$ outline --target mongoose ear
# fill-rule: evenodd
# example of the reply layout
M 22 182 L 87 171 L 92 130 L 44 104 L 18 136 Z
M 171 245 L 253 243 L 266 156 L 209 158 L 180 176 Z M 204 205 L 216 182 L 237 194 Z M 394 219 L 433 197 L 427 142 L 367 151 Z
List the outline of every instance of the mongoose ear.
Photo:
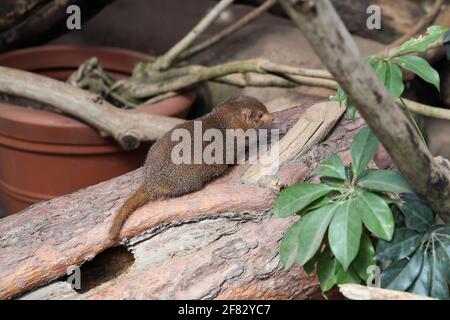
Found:
M 248 108 L 242 108 L 241 112 L 244 117 L 244 118 L 246 121 L 250 119 L 251 115 L 251 110 Z

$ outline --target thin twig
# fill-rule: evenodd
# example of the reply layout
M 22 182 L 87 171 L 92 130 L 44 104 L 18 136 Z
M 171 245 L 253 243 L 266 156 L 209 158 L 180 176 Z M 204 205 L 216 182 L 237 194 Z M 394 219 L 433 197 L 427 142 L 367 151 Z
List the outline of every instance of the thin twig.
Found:
M 450 120 L 450 109 L 441 108 L 437 107 L 434 107 L 414 101 L 403 98 L 401 99 L 405 102 L 405 106 L 403 106 L 399 99 L 396 101 L 398 105 L 408 109 L 417 114 L 418 114 L 429 117 L 446 120 Z
M 430 10 L 426 15 L 422 17 L 420 21 L 415 25 L 415 27 L 401 37 L 396 40 L 390 44 L 389 43 L 389 47 L 395 47 L 399 46 L 403 43 L 416 35 L 432 23 L 438 15 L 441 10 L 444 0 L 435 0 L 433 7 Z
M 321 86 L 330 87 L 334 82 L 328 72 L 324 70 L 318 70 L 294 67 L 283 65 L 273 63 L 265 59 L 251 59 L 249 60 L 236 61 L 210 67 L 202 66 L 191 66 L 191 68 L 186 67 L 187 74 L 183 76 L 169 80 L 163 83 L 139 84 L 135 84 L 131 90 L 131 94 L 136 98 L 144 98 L 149 97 L 170 91 L 176 91 L 193 85 L 205 81 L 233 74 L 240 73 L 252 72 L 264 74 L 273 74 L 281 76 L 302 76 L 300 77 L 291 77 L 292 81 L 301 84 L 311 81 L 317 86 Z M 317 78 L 314 82 L 313 78 Z
M 192 47 L 183 52 L 179 55 L 178 60 L 184 60 L 189 58 L 205 50 L 219 42 L 248 24 L 265 12 L 277 2 L 277 0 L 267 0 L 257 8 L 247 14 L 231 25 L 215 35 L 199 44 Z
M 169 68 L 173 63 L 182 51 L 188 48 L 202 32 L 210 26 L 210 24 L 235 0 L 221 0 L 196 26 L 177 43 L 163 55 L 159 57 L 154 61 L 153 65 L 156 70 L 165 70 Z
M 141 104 L 135 107 L 135 109 L 139 109 L 141 107 L 157 103 L 163 100 L 165 100 L 173 97 L 179 94 L 179 93 L 172 91 L 171 91 L 153 97 L 147 100 Z

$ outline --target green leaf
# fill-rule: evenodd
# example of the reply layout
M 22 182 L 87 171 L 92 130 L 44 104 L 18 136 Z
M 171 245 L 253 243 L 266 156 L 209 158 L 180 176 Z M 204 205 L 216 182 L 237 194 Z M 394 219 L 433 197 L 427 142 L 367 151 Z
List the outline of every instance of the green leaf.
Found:
M 429 296 L 430 292 L 431 280 L 431 267 L 430 262 L 426 254 L 424 254 L 423 265 L 422 263 L 422 268 L 418 276 L 413 285 L 409 291 L 419 295 L 428 296 Z
M 316 264 L 317 263 L 321 253 L 319 249 L 314 256 L 306 263 L 303 266 L 303 268 L 307 274 L 311 274 L 314 270 L 314 268 Z
M 450 236 L 450 231 L 448 227 L 447 228 L 443 227 L 445 228 L 440 228 L 435 231 L 435 234 L 440 244 L 440 248 L 438 250 L 438 254 L 442 263 L 439 265 L 444 266 L 444 267 L 442 271 L 443 276 L 446 278 L 447 282 L 449 282 L 450 284 L 450 241 L 449 234 Z
M 394 261 L 400 260 L 412 254 L 418 248 L 420 244 L 422 239 L 422 235 L 412 230 L 404 228 L 396 228 L 394 234 L 393 239 L 389 242 L 383 240 L 379 240 L 376 251 L 377 255 L 376 256 L 377 260 L 385 261 L 389 260 Z
M 389 170 L 370 170 L 359 179 L 358 185 L 364 188 L 371 190 L 383 192 L 393 192 L 412 193 L 413 191 L 404 177 L 400 174 L 396 172 Z
M 334 154 L 326 159 L 321 161 L 316 169 L 312 174 L 316 176 L 322 176 L 335 178 L 344 180 L 346 179 L 345 168 L 341 158 L 338 154 Z
M 326 249 L 320 256 L 317 266 L 317 274 L 319 279 L 321 290 L 325 292 L 329 290 L 336 284 L 334 275 L 335 273 L 336 261 L 334 257 L 333 258 L 330 251 L 327 247 Z
M 355 207 L 353 200 L 350 199 L 345 201 L 338 206 L 329 227 L 328 238 L 330 247 L 336 258 L 341 264 L 345 271 L 347 270 L 350 264 L 354 259 L 358 253 L 362 230 L 362 225 L 361 218 Z
M 370 239 L 367 235 L 363 233 L 362 236 L 358 253 L 355 259 L 352 264 L 352 266 L 362 280 L 366 281 L 369 276 L 368 269 L 371 266 L 376 265 L 375 250 Z
M 425 81 L 432 84 L 436 87 L 439 92 L 440 88 L 440 80 L 439 73 L 424 59 L 420 57 L 416 56 L 402 56 L 395 59 L 399 66 L 416 74 L 420 77 Z
M 301 232 L 302 226 L 301 222 L 303 219 L 299 220 L 301 221 L 296 221 L 288 230 L 284 236 L 280 246 L 280 261 L 285 268 L 287 269 L 291 267 L 295 261 L 298 252 L 300 232 Z
M 378 140 L 369 128 L 365 127 L 359 131 L 353 140 L 351 148 L 353 174 L 357 177 L 364 171 L 369 163 L 374 157 L 378 147 Z
M 345 93 L 341 87 L 339 86 L 337 90 L 337 95 L 335 96 L 331 96 L 330 95 L 329 100 L 339 102 L 340 106 L 345 100 L 347 98 Z
M 398 276 L 408 263 L 408 259 L 404 259 L 395 262 L 390 265 L 382 272 L 380 282 L 381 280 L 381 287 L 384 288 L 386 287 Z
M 312 202 L 322 197 L 332 191 L 332 187 L 322 184 L 300 183 L 288 187 L 281 192 L 274 206 L 273 212 L 276 216 L 281 217 L 286 217 L 290 216 L 303 209 L 307 206 Z
M 447 283 L 443 274 L 442 275 L 441 267 L 438 260 L 433 258 L 433 255 L 430 255 L 429 259 L 431 267 L 430 296 L 440 299 L 449 299 L 449 291 Z
M 313 202 L 301 211 L 301 214 L 304 215 L 310 212 L 325 206 L 328 205 L 336 203 L 330 199 L 331 198 L 325 196 Z
M 444 26 L 438 26 L 430 26 L 427 30 L 427 34 L 414 38 L 412 38 L 401 45 L 399 50 L 397 54 L 402 54 L 416 52 L 422 52 L 426 51 L 429 47 L 439 40 L 448 30 L 448 28 Z
M 321 246 L 324 235 L 335 212 L 338 206 L 339 205 L 332 204 L 321 208 L 311 212 L 306 215 L 301 219 L 307 218 L 304 221 L 300 237 L 297 258 L 297 263 L 302 266 L 309 260 L 311 259 Z
M 418 250 L 413 256 L 409 262 L 398 273 L 390 282 L 383 285 L 383 280 L 381 285 L 385 288 L 402 291 L 406 291 L 416 279 L 421 271 L 423 262 L 424 254 L 422 250 Z
M 357 284 L 361 283 L 361 279 L 358 274 L 354 271 L 352 267 L 350 267 L 346 270 L 344 270 L 342 266 L 337 262 L 336 261 L 335 276 L 335 280 L 336 284 L 356 283 Z
M 348 116 L 353 120 L 351 121 L 355 121 L 357 112 L 357 109 L 355 105 L 351 102 L 347 102 L 347 112 Z
M 404 88 L 403 79 L 403 75 L 400 69 L 397 65 L 390 62 L 386 62 L 387 66 L 387 70 L 385 82 L 385 86 L 389 92 L 392 97 L 397 98 L 401 96 L 403 92 Z
M 379 61 L 373 65 L 373 68 L 375 72 L 378 76 L 382 83 L 385 84 L 387 72 L 387 63 L 386 63 L 383 61 Z
M 346 94 L 342 88 L 340 87 L 338 87 L 337 92 L 338 101 L 341 103 L 347 98 Z
M 360 191 L 355 199 L 355 203 L 359 212 L 360 212 L 364 225 L 374 234 L 381 239 L 389 241 L 392 237 L 395 225 L 393 215 L 389 207 L 382 198 L 370 192 Z
M 424 232 L 428 230 L 433 224 L 435 220 L 435 217 L 432 210 L 424 203 L 421 201 L 406 201 L 400 203 L 397 205 L 405 217 L 405 221 L 406 225 L 409 229 L 413 229 L 419 232 Z

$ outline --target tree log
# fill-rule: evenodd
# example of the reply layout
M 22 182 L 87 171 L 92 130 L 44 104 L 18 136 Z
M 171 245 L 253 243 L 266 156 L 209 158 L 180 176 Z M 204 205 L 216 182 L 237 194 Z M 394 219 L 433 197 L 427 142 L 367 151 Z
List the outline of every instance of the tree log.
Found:
M 115 0 L 55 0 L 51 1 L 47 0 L 2 0 L 0 7 L 0 12 L 2 15 L 0 18 L 0 52 L 4 52 L 10 50 L 44 43 L 60 35 L 70 31 L 66 26 L 66 20 L 68 16 L 66 10 L 69 5 L 79 5 L 82 15 L 82 22 L 84 23 L 99 12 L 106 6 Z
M 37 204 L 20 213 L 0 220 L 0 298 L 7 299 L 17 297 L 47 299 L 127 299 L 144 298 L 167 299 L 173 298 L 186 299 L 254 299 L 309 298 L 316 297 L 319 291 L 315 275 L 308 275 L 296 266 L 287 271 L 279 264 L 278 254 L 279 242 L 293 219 L 271 218 L 269 213 L 278 193 L 272 188 L 240 183 L 240 177 L 248 168 L 248 164 L 232 167 L 228 174 L 212 182 L 200 191 L 177 198 L 152 202 L 136 211 L 125 224 L 121 232 L 122 246 L 109 248 L 114 245 L 107 237 L 107 231 L 115 213 L 124 200 L 140 185 L 142 178 L 141 169 L 74 193 Z M 299 158 L 283 164 L 277 174 L 280 183 L 287 185 L 308 179 L 317 162 L 331 153 L 339 152 L 348 163 L 351 140 L 364 123 L 360 118 L 355 122 L 342 118 L 324 141 L 314 146 Z M 297 107 L 277 113 L 274 125 L 283 135 L 304 113 L 307 107 Z M 67 267 L 81 265 L 82 290 L 74 291 L 64 279 Z

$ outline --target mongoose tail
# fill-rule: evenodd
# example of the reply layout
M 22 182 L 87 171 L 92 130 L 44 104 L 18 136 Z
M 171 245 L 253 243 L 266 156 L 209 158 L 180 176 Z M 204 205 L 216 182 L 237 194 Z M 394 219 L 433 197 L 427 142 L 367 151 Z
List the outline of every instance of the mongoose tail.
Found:
M 133 212 L 137 209 L 145 204 L 150 201 L 150 195 L 148 191 L 146 186 L 143 185 L 132 195 L 125 201 L 115 216 L 112 224 L 109 231 L 109 236 L 111 240 L 117 240 L 121 229 L 123 225 L 127 219 L 131 214 Z

